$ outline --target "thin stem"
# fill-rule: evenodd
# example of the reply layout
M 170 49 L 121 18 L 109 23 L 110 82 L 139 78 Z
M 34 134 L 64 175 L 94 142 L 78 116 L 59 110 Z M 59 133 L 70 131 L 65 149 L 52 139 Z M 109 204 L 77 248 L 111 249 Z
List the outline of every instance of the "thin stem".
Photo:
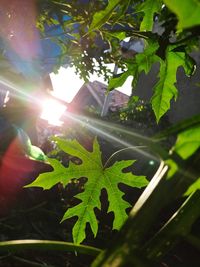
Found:
M 42 240 L 12 240 L 10 241 L 4 241 L 0 242 L 0 251 L 10 251 L 10 252 L 27 249 L 51 250 L 53 250 L 77 252 L 84 254 L 96 256 L 101 252 L 101 249 L 89 246 L 75 244 L 73 243 L 60 241 Z
M 133 147 L 124 148 L 117 151 L 110 156 L 106 162 L 103 167 L 103 169 L 105 169 L 110 161 L 112 161 L 110 160 L 114 158 L 112 157 L 114 157 L 118 154 L 126 150 L 128 150 L 132 149 L 133 150 L 139 148 L 146 148 L 146 146 L 131 146 Z

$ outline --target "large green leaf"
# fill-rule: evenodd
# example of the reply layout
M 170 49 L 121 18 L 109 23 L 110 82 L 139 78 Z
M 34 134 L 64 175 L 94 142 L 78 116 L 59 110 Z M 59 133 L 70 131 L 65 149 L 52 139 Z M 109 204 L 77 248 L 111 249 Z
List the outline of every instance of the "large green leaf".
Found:
M 200 15 L 199 17 L 200 11 L 200 1 L 196 0 L 164 0 L 165 4 L 177 15 L 179 21 L 177 27 L 179 28 L 178 29 L 194 27 L 195 26 L 200 25 Z
M 153 109 L 156 117 L 157 122 L 159 121 L 161 117 L 165 114 L 170 107 L 170 102 L 173 97 L 176 100 L 178 93 L 178 92 L 175 86 L 176 80 L 176 75 L 178 67 L 183 66 L 185 70 L 185 74 L 186 72 L 188 74 L 193 72 L 193 67 L 191 64 L 187 64 L 186 61 L 188 58 L 185 52 L 175 52 L 172 48 L 167 51 L 165 61 L 160 61 L 161 64 L 160 69 L 159 76 L 159 80 L 155 86 L 154 89 L 154 94 L 151 100 L 152 106 Z
M 160 119 L 166 112 L 170 107 L 170 101 L 173 97 L 176 98 L 178 93 L 176 87 L 175 88 L 174 84 L 176 81 L 176 74 L 177 66 L 173 65 L 172 64 L 172 69 L 171 66 L 166 62 L 162 62 L 160 68 L 159 76 L 159 80 L 156 84 L 154 88 L 154 94 L 152 98 L 151 99 L 152 107 L 156 117 L 157 123 Z
M 95 13 L 92 20 L 91 24 L 89 28 L 89 32 L 91 31 L 99 28 L 108 21 L 116 7 L 123 1 L 121 0 L 109 0 L 108 3 L 107 7 L 103 10 Z
M 186 159 L 192 155 L 200 146 L 200 125 L 195 127 L 194 127 L 182 132 L 179 134 L 174 148 L 175 152 L 179 154 L 183 159 Z
M 160 0 L 147 0 L 140 6 L 139 11 L 140 11 L 144 12 L 144 16 L 142 21 L 140 25 L 140 31 L 152 31 L 154 20 L 154 15 L 155 13 L 159 13 L 161 9 L 162 5 L 162 1 Z
M 84 187 L 84 191 L 75 196 L 83 202 L 67 210 L 62 220 L 64 220 L 76 216 L 78 217 L 73 229 L 73 238 L 75 243 L 81 243 L 85 238 L 85 231 L 86 225 L 88 222 L 95 236 L 96 236 L 98 229 L 98 223 L 94 212 L 94 208 L 101 208 L 100 198 L 101 190 L 105 188 L 108 194 L 109 205 L 108 212 L 113 212 L 115 216 L 114 215 L 113 229 L 119 229 L 127 217 L 126 210 L 130 205 L 122 199 L 123 193 L 119 190 L 118 185 L 119 183 L 123 183 L 133 187 L 137 187 L 140 188 L 144 186 L 148 183 L 144 176 L 136 176 L 129 172 L 127 173 L 122 172 L 123 169 L 133 164 L 134 160 L 115 162 L 111 167 L 105 168 L 102 163 L 101 156 L 101 152 L 97 140 L 94 141 L 92 153 L 84 148 L 75 140 L 72 141 L 55 138 L 59 148 L 65 152 L 81 159 L 82 164 L 78 165 L 71 162 L 70 163 L 68 168 L 66 168 L 60 163 L 54 159 L 48 160 L 54 169 L 55 170 L 49 173 L 40 174 L 38 178 L 27 187 L 34 186 L 38 186 L 47 189 L 60 182 L 65 185 L 73 178 L 87 177 L 87 181 Z

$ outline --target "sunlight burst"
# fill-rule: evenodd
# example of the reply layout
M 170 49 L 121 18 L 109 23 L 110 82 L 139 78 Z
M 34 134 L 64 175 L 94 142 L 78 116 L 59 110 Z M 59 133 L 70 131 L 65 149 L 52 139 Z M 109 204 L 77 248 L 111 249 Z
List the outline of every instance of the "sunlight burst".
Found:
M 60 119 L 62 115 L 63 115 L 66 110 L 66 106 L 65 106 L 61 104 L 57 101 L 52 99 L 47 99 L 43 104 L 43 108 L 42 113 L 40 117 L 42 119 L 47 120 L 49 124 L 57 126 L 61 126 L 63 123 Z

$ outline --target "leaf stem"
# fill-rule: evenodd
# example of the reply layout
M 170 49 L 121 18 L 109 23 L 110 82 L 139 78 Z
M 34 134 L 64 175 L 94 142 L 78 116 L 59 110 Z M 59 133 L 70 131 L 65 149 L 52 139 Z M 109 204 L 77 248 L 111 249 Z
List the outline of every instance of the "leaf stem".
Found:
M 0 242 L 0 251 L 15 251 L 27 249 L 51 250 L 70 251 L 74 252 L 78 252 L 84 254 L 96 256 L 101 252 L 101 249 L 89 246 L 75 244 L 73 243 L 60 241 L 42 240 L 12 240 L 10 241 L 4 241 Z
M 146 148 L 146 146 L 131 146 L 133 147 L 124 148 L 117 151 L 112 154 L 105 163 L 103 167 L 104 170 L 106 168 L 108 164 L 111 160 L 112 159 L 118 154 L 124 151 L 132 149 L 133 150 L 139 148 Z

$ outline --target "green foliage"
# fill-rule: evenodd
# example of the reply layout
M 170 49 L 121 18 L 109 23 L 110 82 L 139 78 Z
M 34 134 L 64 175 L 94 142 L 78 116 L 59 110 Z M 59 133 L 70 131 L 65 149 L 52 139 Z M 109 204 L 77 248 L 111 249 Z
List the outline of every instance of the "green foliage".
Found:
M 147 74 L 150 70 L 153 64 L 160 61 L 160 59 L 155 53 L 159 46 L 157 42 L 150 42 L 146 47 L 143 53 L 139 54 L 136 55 L 134 59 L 131 60 L 131 62 L 126 63 L 127 69 L 128 70 L 123 73 L 122 73 L 116 76 L 118 77 L 111 78 L 108 85 L 108 89 L 109 91 L 114 89 L 123 85 L 126 80 L 129 76 L 133 76 L 134 80 L 136 80 L 136 84 L 137 82 L 137 78 L 142 71 L 143 71 Z
M 200 19 L 199 15 L 200 9 L 200 2 L 196 0 L 189 0 L 191 1 L 185 0 L 178 0 L 174 1 L 170 0 L 164 0 L 165 4 L 177 15 L 179 21 L 177 26 L 179 30 L 180 29 L 188 28 L 200 25 Z
M 143 70 L 147 75 L 151 69 L 151 68 L 154 63 L 159 62 L 160 64 L 159 76 L 159 80 L 153 89 L 154 89 L 154 93 L 151 101 L 153 110 L 155 114 L 157 122 L 159 122 L 160 118 L 169 110 L 170 106 L 170 102 L 173 97 L 176 101 L 178 94 L 177 88 L 175 86 L 177 69 L 181 66 L 184 68 L 186 75 L 191 76 L 194 71 L 194 63 L 193 59 L 188 56 L 185 51 L 177 51 L 175 46 L 168 47 L 166 54 L 165 61 L 156 55 L 156 53 L 159 47 L 158 43 L 154 41 L 150 41 L 146 47 L 143 53 L 137 54 L 133 60 L 127 64 L 128 70 L 118 76 L 111 79 L 108 86 L 108 91 L 118 87 L 122 86 L 123 84 L 129 76 L 133 76 L 135 85 L 137 83 L 137 79 Z
M 193 127 L 184 131 L 179 134 L 174 148 L 174 151 L 180 155 L 183 159 L 186 159 L 192 155 L 200 146 L 200 126 L 195 126 L 197 127 Z
M 199 122 L 192 122 L 191 120 L 165 131 L 164 138 L 178 133 L 178 138 L 171 152 L 177 153 L 169 153 L 159 144 L 159 140 L 145 137 L 128 130 L 120 131 L 120 127 L 113 127 L 112 131 L 119 131 L 121 136 L 128 136 L 143 145 L 148 146 L 153 155 L 158 153 L 161 158 L 161 163 L 151 182 L 143 193 L 127 218 L 126 209 L 131 206 L 123 198 L 123 193 L 119 187 L 120 183 L 133 187 L 140 188 L 148 184 L 145 176 L 137 176 L 125 170 L 135 162 L 131 160 L 115 162 L 112 166 L 108 166 L 109 159 L 103 166 L 99 144 L 95 139 L 92 151 L 88 151 L 77 142 L 54 138 L 60 150 L 79 159 L 77 164 L 71 161 L 67 168 L 58 159 L 46 158 L 40 150 L 32 145 L 26 136 L 22 135 L 24 153 L 31 158 L 48 161 L 53 168 L 52 172 L 40 174 L 36 180 L 26 187 L 34 186 L 48 189 L 61 182 L 65 187 L 72 179 L 87 178 L 82 191 L 76 197 L 80 200 L 79 204 L 68 209 L 64 215 L 63 220 L 73 217 L 77 218 L 73 230 L 74 243 L 78 244 L 84 240 L 86 235 L 85 229 L 88 224 L 96 237 L 98 226 L 95 210 L 101 208 L 100 196 L 103 188 L 107 191 L 109 204 L 108 211 L 114 213 L 113 229 L 120 229 L 123 223 L 122 231 L 117 242 L 111 244 L 108 252 L 100 255 L 100 261 L 93 265 L 114 267 L 125 266 L 144 266 L 159 265 L 159 261 L 179 240 L 188 235 L 195 220 L 199 217 L 200 187 L 200 180 L 195 160 L 191 162 L 190 156 L 195 157 L 200 145 L 200 129 Z M 199 46 L 200 5 L 198 0 L 169 1 L 137 0 L 121 1 L 117 0 L 105 1 L 101 0 L 93 1 L 86 1 L 80 8 L 79 1 L 51 0 L 39 1 L 39 12 L 37 25 L 41 32 L 41 38 L 50 38 L 45 32 L 46 25 L 59 25 L 64 31 L 51 39 L 60 45 L 62 52 L 57 59 L 55 70 L 67 62 L 75 66 L 78 73 L 87 81 L 90 73 L 96 72 L 108 79 L 110 74 L 105 64 L 113 63 L 122 69 L 122 73 L 110 79 L 108 91 L 121 86 L 129 76 L 134 76 L 132 87 L 137 87 L 137 82 L 142 72 L 148 74 L 154 63 L 159 63 L 158 81 L 154 87 L 151 102 L 157 121 L 169 110 L 171 100 L 178 98 L 177 77 L 177 71 L 180 67 L 184 68 L 185 74 L 190 77 L 194 72 L 195 61 L 188 54 Z M 137 97 L 133 97 L 129 107 L 121 112 L 121 122 L 133 117 L 136 121 L 136 111 L 141 114 L 143 120 L 148 118 L 148 128 L 150 123 L 149 106 L 139 101 Z M 174 200 L 181 198 L 184 193 L 190 196 L 161 229 L 157 217 L 170 205 L 174 204 Z M 130 37 L 130 44 L 138 38 L 145 40 L 145 50 L 139 52 L 130 49 L 124 56 L 119 43 L 126 37 Z M 195 182 L 188 188 L 188 182 L 192 178 Z M 68 22 L 63 19 L 66 14 L 69 18 Z M 150 231 L 151 240 L 147 239 Z M 3 55 L 3 67 L 5 60 Z M 72 247 L 73 252 L 76 246 Z M 167 148 L 172 147 L 167 144 Z
M 74 37 L 74 39 L 64 39 L 59 36 L 53 39 L 62 47 L 63 55 L 60 57 L 58 65 L 55 69 L 68 58 L 71 64 L 75 66 L 77 71 L 83 79 L 88 80 L 91 73 L 97 72 L 97 74 L 105 76 L 105 80 L 109 80 L 108 91 L 121 86 L 130 75 L 134 77 L 132 84 L 133 89 L 136 85 L 142 71 L 148 74 L 152 66 L 156 62 L 160 62 L 159 80 L 155 87 L 151 88 L 154 93 L 152 100 L 152 107 L 156 117 L 157 123 L 170 107 L 170 100 L 178 98 L 178 91 L 175 86 L 177 69 L 181 66 L 184 67 L 186 75 L 189 76 L 193 75 L 195 62 L 188 54 L 193 50 L 194 46 L 198 46 L 198 32 L 195 27 L 199 25 L 199 4 L 196 0 L 185 1 L 160 1 L 162 0 L 128 1 L 115 0 L 109 1 L 88 1 L 80 11 L 77 7 L 77 1 L 68 1 L 67 4 L 63 1 L 49 1 L 45 0 L 40 2 L 41 8 L 41 13 L 38 19 L 41 29 L 47 21 L 51 25 L 61 24 L 64 32 Z M 121 55 L 119 42 L 127 37 L 131 37 L 131 42 L 137 38 L 141 38 L 145 39 L 146 47 L 143 52 L 127 58 Z M 113 63 L 122 69 L 122 74 L 110 78 L 111 74 L 106 65 L 108 63 Z M 68 21 L 62 21 L 63 14 L 68 14 L 70 18 Z M 45 3 L 50 8 L 43 10 Z M 74 26 L 79 25 L 74 33 Z M 57 18 L 51 14 L 56 14 Z M 184 28 L 184 32 L 179 30 Z
M 160 13 L 161 8 L 162 4 L 162 1 L 160 0 L 146 0 L 148 1 L 144 1 L 144 4 L 143 2 L 138 10 L 144 12 L 144 15 L 142 21 L 140 25 L 140 31 L 152 31 L 154 22 L 154 15 Z
M 107 7 L 103 10 L 95 13 L 92 20 L 91 24 L 89 28 L 89 31 L 96 30 L 94 29 L 99 29 L 101 26 L 107 22 L 113 13 L 113 12 L 118 5 L 123 1 L 121 0 L 109 0 L 108 3 Z
M 112 166 L 108 167 L 102 164 L 101 154 L 97 140 L 94 141 L 92 152 L 88 151 L 76 141 L 65 140 L 58 138 L 54 138 L 59 148 L 64 152 L 79 158 L 81 162 L 80 166 L 70 162 L 68 168 L 66 168 L 58 161 L 54 159 L 49 159 L 49 162 L 55 170 L 49 173 L 40 174 L 38 178 L 32 183 L 25 187 L 39 186 L 45 189 L 49 189 L 54 185 L 61 182 L 64 186 L 68 184 L 71 179 L 75 178 L 88 177 L 84 187 L 84 191 L 75 197 L 81 200 L 81 203 L 74 207 L 68 209 L 63 218 L 62 221 L 69 218 L 76 216 L 78 217 L 73 229 L 73 238 L 75 243 L 81 243 L 85 238 L 85 231 L 86 225 L 88 222 L 95 237 L 98 230 L 98 225 L 94 210 L 96 208 L 101 209 L 100 197 L 102 188 L 107 190 L 109 203 L 108 212 L 113 212 L 114 214 L 113 229 L 119 229 L 122 225 L 127 217 L 126 210 L 130 205 L 122 199 L 123 193 L 119 190 L 118 185 L 120 182 L 133 187 L 141 188 L 147 185 L 147 179 L 143 176 L 137 176 L 130 173 L 121 172 L 126 168 L 133 164 L 135 160 L 131 160 L 115 162 Z

